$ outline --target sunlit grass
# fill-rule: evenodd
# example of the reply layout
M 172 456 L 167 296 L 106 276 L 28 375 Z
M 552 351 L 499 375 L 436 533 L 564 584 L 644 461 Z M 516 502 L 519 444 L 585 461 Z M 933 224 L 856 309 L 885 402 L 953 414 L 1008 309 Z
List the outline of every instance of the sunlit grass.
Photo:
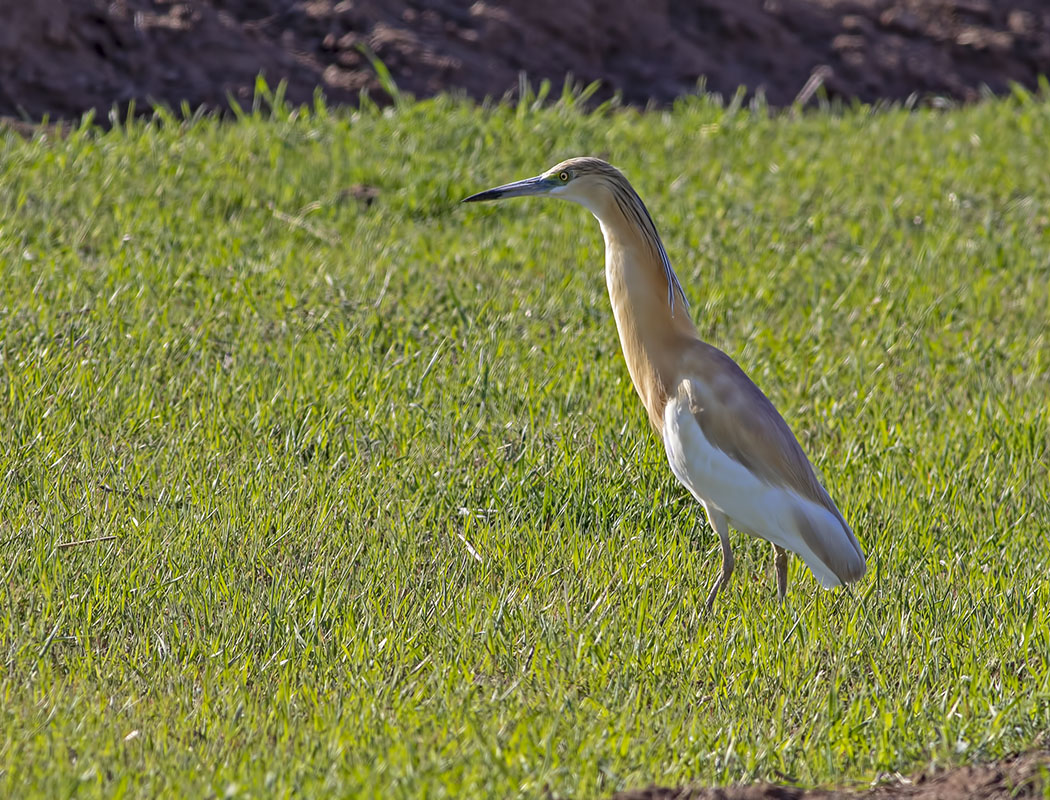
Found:
M 666 113 L 477 107 L 447 99 L 355 114 L 323 111 L 74 131 L 68 138 L 0 139 L 0 700 L 0 796 L 234 796 L 533 797 L 544 792 L 587 798 L 650 782 L 732 782 L 789 775 L 806 784 L 859 783 L 922 765 L 991 758 L 1035 745 L 1050 727 L 1050 487 L 1050 288 L 1050 104 L 1022 97 L 946 112 L 854 111 L 768 118 L 693 98 Z M 790 421 L 869 554 L 870 575 L 850 592 L 825 593 L 794 562 L 788 607 L 776 604 L 769 545 L 734 534 L 739 567 L 712 616 L 701 610 L 718 565 L 717 540 L 671 474 L 626 376 L 605 294 L 599 227 L 582 209 L 547 201 L 463 208 L 459 198 L 583 153 L 604 155 L 626 171 L 656 218 L 703 335 L 739 360 Z

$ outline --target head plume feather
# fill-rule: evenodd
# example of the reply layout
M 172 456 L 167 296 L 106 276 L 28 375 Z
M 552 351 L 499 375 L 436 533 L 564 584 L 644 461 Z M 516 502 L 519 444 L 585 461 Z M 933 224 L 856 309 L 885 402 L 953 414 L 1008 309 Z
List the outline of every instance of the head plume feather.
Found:
M 688 309 L 688 302 L 683 289 L 673 269 L 654 222 L 644 203 L 620 170 L 603 160 L 595 157 L 577 157 L 566 160 L 551 168 L 547 174 L 557 174 L 563 171 L 568 171 L 575 176 L 591 175 L 603 178 L 607 183 L 620 211 L 629 222 L 633 223 L 646 243 L 661 262 L 668 288 L 668 303 L 673 314 L 676 295 Z

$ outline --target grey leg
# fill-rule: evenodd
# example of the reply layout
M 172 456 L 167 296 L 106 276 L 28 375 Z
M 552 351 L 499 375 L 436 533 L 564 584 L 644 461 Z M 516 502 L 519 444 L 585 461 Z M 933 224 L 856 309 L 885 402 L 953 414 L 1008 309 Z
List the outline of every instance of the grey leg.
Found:
M 788 551 L 775 544 L 773 545 L 778 595 L 778 598 L 782 604 L 786 600 L 787 582 Z
M 734 568 L 734 559 L 728 535 L 728 522 L 724 514 L 705 506 L 710 524 L 719 536 L 722 550 L 722 564 L 721 573 L 709 593 L 706 603 L 708 611 L 712 608 L 716 597 L 720 589 L 728 583 Z

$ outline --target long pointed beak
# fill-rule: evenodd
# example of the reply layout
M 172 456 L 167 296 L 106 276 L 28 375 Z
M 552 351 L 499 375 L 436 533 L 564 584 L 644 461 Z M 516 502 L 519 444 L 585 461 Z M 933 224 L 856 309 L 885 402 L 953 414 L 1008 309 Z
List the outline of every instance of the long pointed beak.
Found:
M 480 192 L 466 198 L 461 202 L 473 202 L 486 201 L 514 197 L 544 195 L 550 191 L 552 184 L 549 178 L 542 176 L 537 176 L 504 185 Z

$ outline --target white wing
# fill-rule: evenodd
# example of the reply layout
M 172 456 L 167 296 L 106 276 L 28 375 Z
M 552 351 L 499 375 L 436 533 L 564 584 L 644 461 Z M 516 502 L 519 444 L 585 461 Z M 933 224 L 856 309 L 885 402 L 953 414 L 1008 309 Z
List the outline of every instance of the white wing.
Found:
M 701 502 L 722 512 L 737 529 L 790 550 L 801 557 L 823 587 L 832 588 L 859 578 L 865 571 L 864 558 L 852 533 L 842 520 L 822 505 L 802 496 L 788 487 L 767 482 L 709 441 L 697 420 L 686 393 L 680 392 L 668 400 L 664 410 L 663 439 L 671 469 L 680 482 Z

